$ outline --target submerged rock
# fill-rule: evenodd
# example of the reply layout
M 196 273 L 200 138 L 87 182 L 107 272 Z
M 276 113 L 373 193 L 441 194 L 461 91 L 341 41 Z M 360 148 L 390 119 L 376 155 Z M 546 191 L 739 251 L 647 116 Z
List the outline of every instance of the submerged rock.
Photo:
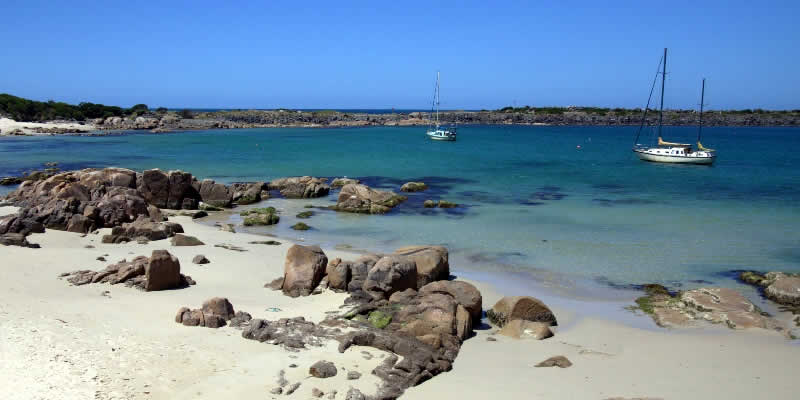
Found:
M 331 183 L 331 187 L 337 188 L 338 187 L 343 187 L 349 184 L 358 184 L 361 182 L 360 181 L 356 179 L 346 178 L 335 178 Z
M 778 322 L 765 315 L 751 302 L 737 291 L 727 288 L 700 288 L 683 292 L 675 296 L 660 290 L 650 290 L 648 295 L 641 297 L 636 300 L 639 309 L 652 316 L 655 322 L 661 327 L 681 327 L 705 321 L 714 324 L 725 324 L 732 329 L 746 329 L 751 328 L 774 329 L 779 328 Z
M 245 217 L 243 223 L 245 226 L 264 225 L 271 225 L 276 224 L 280 221 L 280 217 L 278 216 L 277 211 L 274 207 L 266 207 L 264 208 L 256 208 L 242 212 L 240 215 Z
M 357 184 L 350 184 L 344 186 L 340 192 L 337 200 L 337 204 L 331 208 L 338 211 L 358 213 L 375 214 L 383 214 L 407 199 L 405 196 L 401 196 L 392 192 L 375 190 L 365 185 Z
M 426 190 L 428 187 L 425 183 L 421 182 L 408 182 L 402 185 L 400 190 L 403 192 L 417 192 Z
M 740 273 L 740 279 L 746 283 L 762 288 L 765 296 L 769 299 L 780 304 L 790 306 L 800 306 L 800 275 L 780 272 L 770 272 L 763 274 L 753 271 L 745 271 Z

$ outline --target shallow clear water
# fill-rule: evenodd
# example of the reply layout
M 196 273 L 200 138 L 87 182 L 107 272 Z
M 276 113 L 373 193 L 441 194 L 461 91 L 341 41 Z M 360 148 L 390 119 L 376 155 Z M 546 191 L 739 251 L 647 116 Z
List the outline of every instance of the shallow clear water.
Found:
M 199 177 L 228 182 L 261 180 L 298 175 L 359 177 L 371 186 L 398 191 L 403 182 L 420 179 L 432 187 L 428 191 L 409 195 L 410 200 L 386 216 L 351 215 L 316 209 L 316 215 L 305 221 L 315 229 L 300 233 L 289 229 L 305 204 L 331 205 L 337 195 L 311 200 L 269 199 L 282 213 L 281 224 L 256 231 L 332 246 L 341 245 L 381 252 L 406 244 L 446 244 L 451 250 L 454 270 L 479 274 L 515 270 L 560 287 L 612 286 L 651 282 L 687 287 L 730 279 L 729 271 L 739 269 L 800 271 L 800 212 L 796 204 L 800 198 L 800 130 L 789 128 L 705 128 L 703 141 L 720 152 L 714 167 L 654 164 L 638 161 L 630 150 L 636 127 L 465 126 L 459 129 L 459 142 L 432 142 L 425 139 L 424 128 L 254 129 L 89 137 L 0 138 L 0 176 L 17 174 L 57 160 L 62 169 L 113 165 L 141 170 L 146 168 L 183 169 Z M 465 206 L 451 210 L 424 210 L 421 203 L 427 198 L 451 200 Z M 690 141 L 693 128 L 669 128 L 668 139 Z

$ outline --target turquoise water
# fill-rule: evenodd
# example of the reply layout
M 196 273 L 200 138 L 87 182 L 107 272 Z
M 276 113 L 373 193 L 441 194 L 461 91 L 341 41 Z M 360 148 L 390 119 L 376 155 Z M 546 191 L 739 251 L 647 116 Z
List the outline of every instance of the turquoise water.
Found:
M 17 174 L 50 161 L 60 162 L 62 168 L 118 166 L 140 170 L 149 168 L 182 169 L 201 177 L 225 182 L 263 180 L 298 175 L 359 177 L 371 186 L 397 190 L 404 181 L 419 180 L 429 183 L 430 191 L 410 195 L 410 200 L 386 216 L 349 215 L 320 209 L 307 223 L 315 228 L 302 234 L 289 229 L 304 204 L 331 205 L 336 195 L 314 200 L 267 200 L 282 212 L 281 224 L 257 231 L 332 246 L 382 251 L 413 243 L 442 244 L 451 248 L 453 269 L 475 274 L 519 273 L 563 287 L 608 286 L 660 282 L 679 288 L 712 283 L 733 282 L 726 272 L 739 269 L 800 271 L 800 208 L 800 130 L 789 128 L 705 128 L 704 143 L 719 150 L 719 159 L 713 167 L 654 164 L 638 161 L 630 150 L 636 127 L 466 126 L 460 128 L 458 143 L 427 142 L 423 128 L 379 127 L 374 128 L 217 130 L 168 134 L 137 134 L 95 137 L 0 138 L 0 176 Z M 452 200 L 465 206 L 451 210 L 424 210 L 420 204 L 427 198 Z M 693 128 L 669 128 L 669 139 L 691 141 Z

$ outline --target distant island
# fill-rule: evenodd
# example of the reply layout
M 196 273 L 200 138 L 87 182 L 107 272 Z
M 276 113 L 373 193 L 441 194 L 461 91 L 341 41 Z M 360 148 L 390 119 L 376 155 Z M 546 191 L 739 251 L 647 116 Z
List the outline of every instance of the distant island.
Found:
M 26 99 L 8 94 L 0 94 L 0 117 L 4 123 L 0 125 L 0 135 L 79 133 L 97 130 L 149 130 L 155 132 L 165 132 L 185 130 L 275 127 L 415 126 L 429 125 L 429 114 L 425 112 L 399 112 L 371 113 L 336 110 L 307 111 L 287 109 L 265 110 L 227 110 L 215 111 L 171 110 L 164 107 L 153 109 L 142 103 L 129 108 L 90 103 L 70 104 L 52 101 L 43 102 Z M 495 110 L 465 111 L 443 111 L 439 119 L 445 124 L 494 125 L 640 125 L 644 111 L 640 109 L 585 107 L 506 107 Z M 800 110 L 776 110 L 747 109 L 743 110 L 712 110 L 704 114 L 704 124 L 710 126 L 800 126 Z M 699 114 L 694 110 L 666 110 L 663 116 L 665 125 L 688 126 L 697 124 Z M 656 124 L 658 117 L 658 111 L 648 110 L 646 124 Z

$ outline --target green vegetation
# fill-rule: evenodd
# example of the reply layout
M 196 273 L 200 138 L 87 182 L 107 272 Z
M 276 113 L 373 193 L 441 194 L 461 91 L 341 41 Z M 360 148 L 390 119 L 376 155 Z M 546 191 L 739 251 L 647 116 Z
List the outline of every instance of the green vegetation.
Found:
M 277 210 L 273 207 L 267 207 L 263 208 L 256 208 L 244 211 L 240 213 L 240 216 L 247 216 L 251 214 L 276 214 Z
M 309 218 L 314 215 L 314 212 L 312 211 L 306 211 L 296 214 L 297 218 L 305 219 Z
M 389 325 L 392 320 L 392 315 L 382 312 L 384 311 L 375 310 L 370 313 L 367 319 L 368 322 L 376 328 L 382 329 Z
M 47 102 L 42 102 L 30 100 L 6 94 L 0 94 L 0 114 L 6 115 L 13 120 L 27 122 L 52 120 L 56 119 L 77 120 L 82 120 L 98 118 L 105 118 L 115 116 L 124 116 L 130 112 L 120 107 L 84 102 L 76 106 L 61 102 L 56 102 L 51 100 Z

